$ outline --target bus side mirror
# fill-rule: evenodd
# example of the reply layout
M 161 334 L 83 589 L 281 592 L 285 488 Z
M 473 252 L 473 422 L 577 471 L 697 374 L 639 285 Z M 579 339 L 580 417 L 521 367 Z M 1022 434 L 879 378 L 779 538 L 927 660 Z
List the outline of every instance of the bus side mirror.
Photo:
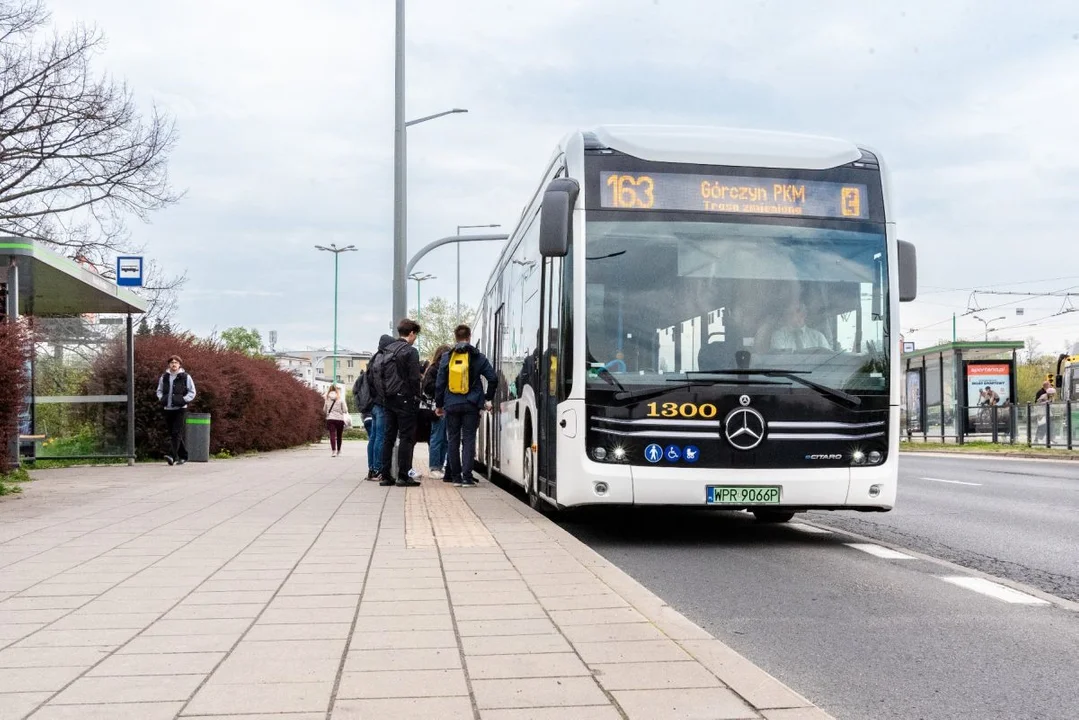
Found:
M 917 296 L 917 265 L 916 248 L 912 243 L 900 240 L 898 244 L 898 277 L 900 302 L 907 302 L 915 300 Z
M 571 178 L 558 178 L 551 181 L 544 193 L 541 209 L 539 246 L 542 257 L 564 257 L 568 252 L 572 234 L 572 213 L 579 191 L 579 183 Z

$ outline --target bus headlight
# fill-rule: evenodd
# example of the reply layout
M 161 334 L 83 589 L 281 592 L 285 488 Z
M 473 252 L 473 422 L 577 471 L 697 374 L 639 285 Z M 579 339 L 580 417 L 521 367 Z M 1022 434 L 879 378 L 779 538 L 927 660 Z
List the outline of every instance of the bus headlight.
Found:
M 854 450 L 851 455 L 851 463 L 854 465 L 863 465 L 866 461 L 866 457 L 864 453 L 860 450 Z
M 872 450 L 868 455 L 868 462 L 871 464 L 877 464 L 881 462 L 883 457 L 881 452 L 876 450 Z
M 621 447 L 615 447 L 612 453 L 613 457 L 616 461 L 624 461 L 626 454 L 625 449 Z
M 593 448 L 592 454 L 594 459 L 601 462 L 605 460 L 607 456 L 607 449 L 601 446 Z

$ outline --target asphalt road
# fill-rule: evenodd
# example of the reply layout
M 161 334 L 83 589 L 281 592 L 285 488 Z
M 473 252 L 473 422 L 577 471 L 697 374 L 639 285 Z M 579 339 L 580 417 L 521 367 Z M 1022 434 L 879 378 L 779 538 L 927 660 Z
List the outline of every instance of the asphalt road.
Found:
M 978 575 L 930 560 L 881 558 L 846 545 L 860 541 L 841 532 L 814 535 L 797 526 L 760 526 L 744 514 L 700 510 L 634 509 L 559 517 L 560 524 L 710 632 L 836 716 L 843 719 L 988 718 L 1079 718 L 1079 612 L 1052 604 L 1011 604 L 940 579 L 947 576 Z M 889 514 L 812 513 L 807 520 L 855 532 L 1074 599 L 1079 593 L 1079 464 L 911 457 L 903 456 L 898 508 Z

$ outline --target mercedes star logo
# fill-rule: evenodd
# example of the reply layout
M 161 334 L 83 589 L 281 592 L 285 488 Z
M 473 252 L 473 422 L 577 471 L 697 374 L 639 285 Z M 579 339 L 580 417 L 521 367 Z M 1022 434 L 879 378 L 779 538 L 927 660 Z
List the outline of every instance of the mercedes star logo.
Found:
M 750 450 L 758 446 L 763 440 L 766 429 L 766 424 L 762 415 L 754 409 L 746 407 L 739 407 L 730 412 L 725 419 L 723 424 L 725 436 L 730 444 L 736 449 L 744 451 Z

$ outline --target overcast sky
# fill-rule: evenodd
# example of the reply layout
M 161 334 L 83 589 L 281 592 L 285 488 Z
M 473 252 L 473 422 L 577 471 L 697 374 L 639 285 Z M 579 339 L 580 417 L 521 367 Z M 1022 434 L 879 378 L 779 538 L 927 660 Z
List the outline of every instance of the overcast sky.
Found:
M 922 347 L 951 337 L 951 313 L 965 313 L 972 289 L 1079 292 L 1079 136 L 1079 3 L 1072 1 L 825 2 L 694 0 L 410 0 L 407 9 L 407 112 L 410 119 L 458 106 L 470 110 L 409 129 L 409 254 L 462 224 L 514 223 L 558 140 L 567 130 L 605 123 L 677 123 L 763 128 L 841 136 L 878 149 L 893 171 L 894 213 L 900 237 L 918 244 L 921 300 L 902 307 L 902 329 Z M 356 244 L 363 252 L 341 255 L 340 345 L 372 350 L 389 320 L 392 251 L 393 59 L 393 0 L 228 1 L 50 0 L 55 21 L 95 23 L 110 39 L 99 67 L 130 83 L 141 103 L 155 102 L 175 115 L 181 137 L 170 167 L 176 187 L 188 191 L 182 202 L 133 229 L 166 269 L 189 274 L 175 320 L 198 335 L 238 325 L 279 331 L 278 349 L 329 346 L 332 336 L 333 258 L 312 248 L 317 243 Z M 1064 299 L 979 294 L 975 300 L 1006 339 L 1035 335 L 1052 353 L 1079 339 L 1079 312 L 1048 318 L 1066 306 Z M 475 306 L 498 248 L 492 243 L 463 248 L 462 301 Z M 455 295 L 454 249 L 431 253 L 416 269 L 439 276 L 423 284 L 423 297 Z M 960 316 L 959 337 L 982 338 L 983 323 Z M 415 306 L 416 283 L 408 282 L 409 307 Z

